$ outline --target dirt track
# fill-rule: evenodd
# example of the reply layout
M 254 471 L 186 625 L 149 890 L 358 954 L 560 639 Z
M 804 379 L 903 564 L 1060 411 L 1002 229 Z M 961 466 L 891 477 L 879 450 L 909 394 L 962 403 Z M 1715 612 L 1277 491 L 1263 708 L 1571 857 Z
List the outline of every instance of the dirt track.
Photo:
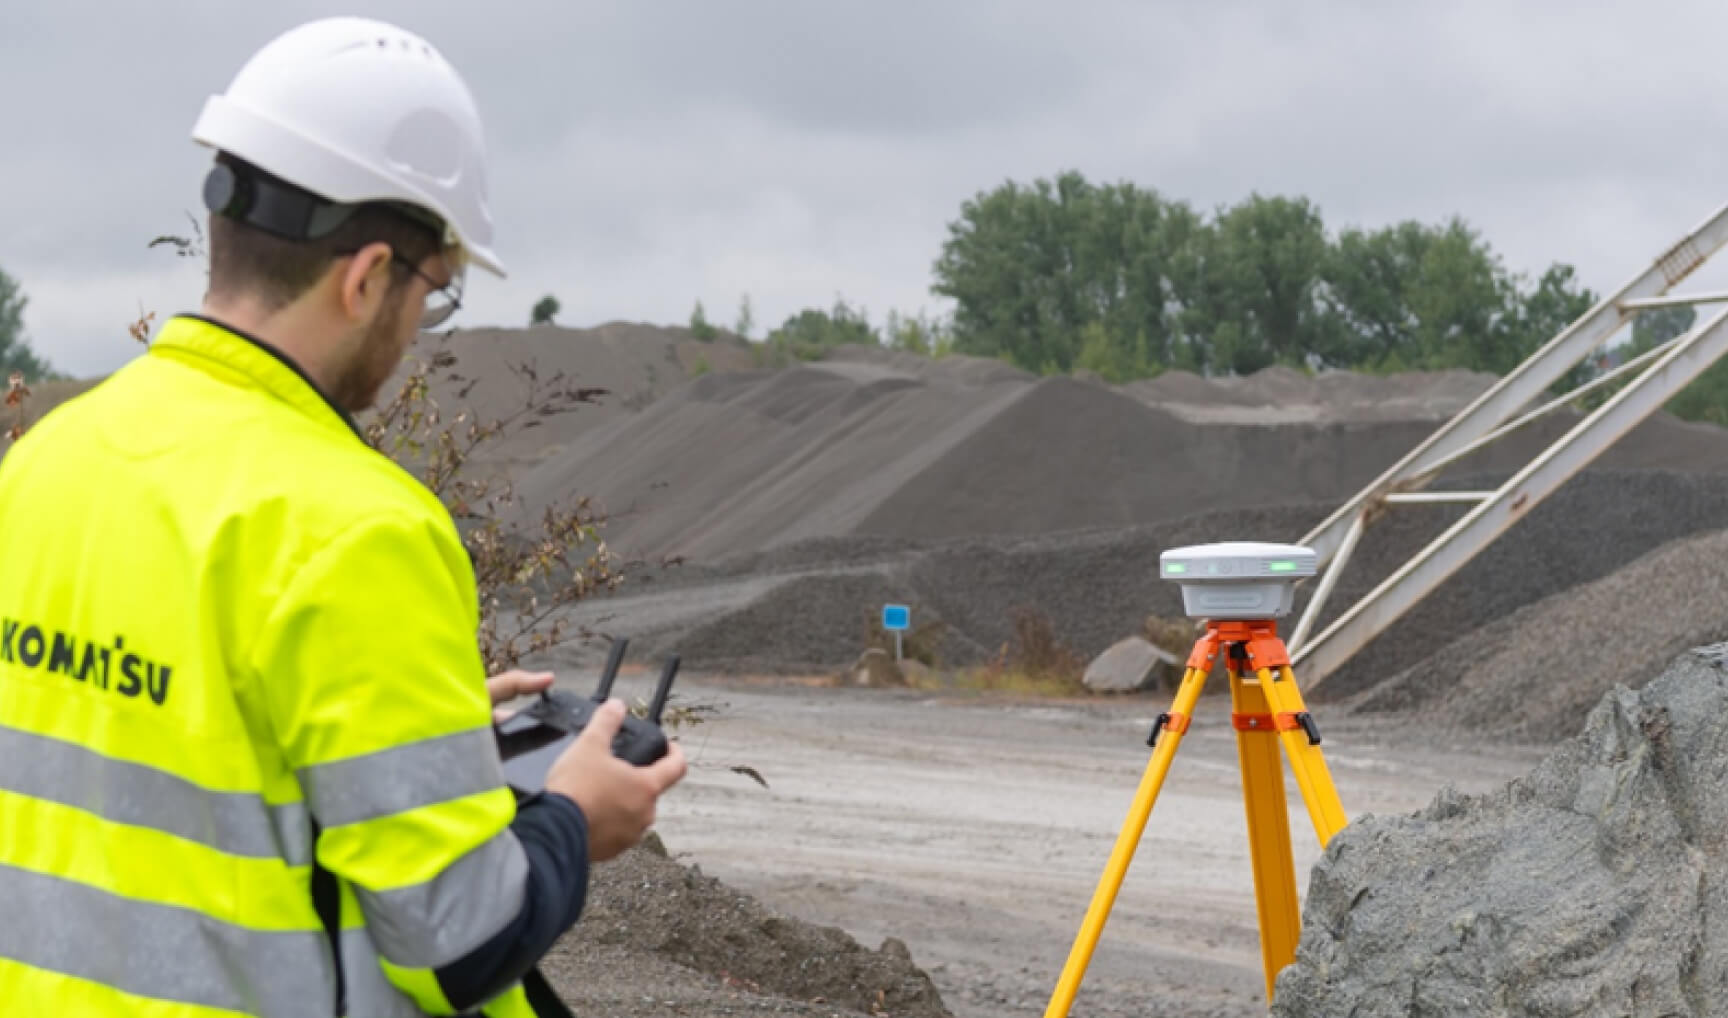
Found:
M 658 828 L 675 857 L 797 918 L 840 927 L 871 948 L 890 935 L 904 940 L 957 1016 L 1041 1015 L 1147 760 L 1144 735 L 1163 698 L 1034 702 L 690 677 L 679 680 L 680 700 L 719 707 L 716 721 L 683 731 L 693 766 L 688 780 L 663 803 Z M 1094 959 L 1074 1015 L 1264 1015 L 1254 909 L 1227 697 L 1218 683 L 1205 700 L 1179 753 Z M 1536 750 L 1390 742 L 1356 723 L 1321 719 L 1330 766 L 1349 814 L 1414 810 L 1449 782 L 1464 791 L 1482 791 L 1522 773 L 1541 755 Z M 1291 819 L 1300 881 L 1319 854 L 1303 805 L 1292 784 Z M 625 676 L 618 685 L 625 695 L 647 695 L 647 678 Z M 729 768 L 741 764 L 757 768 L 772 786 L 766 790 Z

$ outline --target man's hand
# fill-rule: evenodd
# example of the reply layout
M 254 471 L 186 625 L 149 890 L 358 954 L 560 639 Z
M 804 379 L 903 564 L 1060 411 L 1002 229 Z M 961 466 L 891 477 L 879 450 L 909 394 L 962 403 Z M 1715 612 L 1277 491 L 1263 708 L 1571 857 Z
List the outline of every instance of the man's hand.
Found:
M 554 675 L 550 672 L 529 672 L 517 669 L 505 672 L 487 679 L 487 687 L 493 707 L 494 723 L 501 723 L 514 713 L 500 706 L 520 696 L 539 693 L 551 687 Z
M 588 823 L 590 856 L 595 863 L 611 859 L 637 843 L 654 821 L 657 798 L 686 775 L 687 764 L 680 745 L 672 741 L 665 756 L 651 764 L 640 767 L 613 756 L 611 745 L 627 714 L 623 702 L 615 697 L 596 709 L 587 727 L 554 763 L 545 781 L 547 791 L 567 796 L 580 807 Z

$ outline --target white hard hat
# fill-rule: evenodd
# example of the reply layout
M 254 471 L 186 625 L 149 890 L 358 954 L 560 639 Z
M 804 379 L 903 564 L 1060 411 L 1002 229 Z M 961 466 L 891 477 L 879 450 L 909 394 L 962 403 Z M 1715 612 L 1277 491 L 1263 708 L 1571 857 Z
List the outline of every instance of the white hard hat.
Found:
M 437 215 L 446 226 L 446 242 L 459 244 L 467 259 L 502 277 L 505 269 L 493 251 L 493 222 L 487 198 L 482 126 L 475 101 L 457 71 L 425 39 L 384 22 L 340 16 L 311 22 L 280 35 L 255 54 L 238 73 L 225 93 L 208 98 L 191 137 L 331 202 L 395 201 L 418 206 Z

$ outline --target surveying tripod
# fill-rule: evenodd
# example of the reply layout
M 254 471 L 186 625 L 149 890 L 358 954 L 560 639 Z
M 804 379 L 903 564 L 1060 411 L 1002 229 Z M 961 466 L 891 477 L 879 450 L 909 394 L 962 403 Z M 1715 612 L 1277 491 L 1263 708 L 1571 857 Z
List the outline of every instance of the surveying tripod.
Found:
M 1293 960 L 1301 928 L 1279 744 L 1288 757 L 1322 847 L 1348 822 L 1321 752 L 1319 731 L 1303 703 L 1286 650 L 1273 621 L 1211 621 L 1194 646 L 1171 710 L 1157 717 L 1147 741 L 1153 753 L 1044 1018 L 1066 1018 L 1165 777 L 1209 675 L 1223 652 L 1230 681 L 1233 726 L 1237 732 L 1268 1003 L 1279 971 Z

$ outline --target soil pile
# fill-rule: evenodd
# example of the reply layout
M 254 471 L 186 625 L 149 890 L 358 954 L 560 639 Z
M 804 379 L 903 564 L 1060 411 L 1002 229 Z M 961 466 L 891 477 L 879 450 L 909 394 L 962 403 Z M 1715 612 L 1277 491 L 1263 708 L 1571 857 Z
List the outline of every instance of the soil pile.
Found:
M 753 899 L 662 855 L 655 838 L 595 868 L 581 922 L 557 944 L 542 965 L 549 981 L 578 1013 L 643 1016 L 791 1014 L 813 1016 L 879 1015 L 900 1018 L 951 1018 L 930 978 L 914 964 L 907 946 L 891 937 L 877 950 L 867 949 L 839 929 L 815 925 L 774 913 Z
M 976 361 L 947 368 L 944 360 L 907 367 L 864 358 L 699 378 L 634 414 L 618 414 L 554 447 L 518 484 L 524 514 L 537 518 L 547 504 L 588 494 L 612 515 L 607 538 L 625 554 L 650 558 L 672 555 L 707 561 L 819 537 L 870 535 L 906 539 L 1018 535 L 1133 526 L 1197 514 L 1294 503 L 1337 502 L 1352 495 L 1433 431 L 1430 419 L 1382 420 L 1392 404 L 1372 402 L 1373 389 L 1407 381 L 1285 379 L 1337 390 L 1336 419 L 1283 424 L 1196 423 L 1116 388 L 1071 378 L 1032 379 Z M 1728 432 L 1659 416 L 1643 423 L 1594 464 L 1594 469 L 1664 469 L 1728 473 Z M 1577 419 L 1558 414 L 1476 454 L 1454 469 L 1464 473 L 1509 475 Z M 1260 382 L 1272 399 L 1275 379 Z
M 1719 989 L 1728 979 L 1728 929 L 1714 919 L 1728 903 L 1728 801 L 1719 793 L 1728 777 L 1728 644 L 1689 652 L 1640 692 L 1617 688 L 1596 705 L 1582 734 L 1560 747 L 1528 776 L 1486 796 L 1444 794 L 1414 816 L 1360 817 L 1337 835 L 1311 874 L 1297 959 L 1279 975 L 1272 1014 L 1286 1018 L 1411 1015 L 1468 1018 L 1489 1014 L 1608 1014 L 1645 1018 L 1720 1015 Z
M 1484 373 L 1456 371 L 1371 375 L 1340 371 L 1325 372 L 1310 376 L 1286 367 L 1272 367 L 1249 376 L 1209 379 L 1187 372 L 1172 372 L 1126 386 L 1125 392 L 1195 422 L 1272 423 L 1276 422 L 1445 420 L 1493 385 L 1498 377 Z
M 1158 577 L 1158 557 L 1167 548 L 1224 539 L 1294 539 L 1323 518 L 1333 506 L 1311 502 L 1206 513 L 1149 525 L 1013 537 L 897 541 L 883 538 L 826 538 L 705 564 L 636 572 L 616 595 L 579 606 L 581 622 L 632 638 L 632 653 L 652 657 L 676 650 L 692 668 L 744 672 L 831 672 L 853 662 L 866 645 L 883 603 L 909 604 L 915 625 L 941 624 L 940 656 L 947 667 L 983 663 L 1013 641 L 1015 614 L 1027 610 L 1047 618 L 1061 641 L 1088 660 L 1124 636 L 1140 632 L 1147 615 L 1181 616 L 1180 589 Z M 1315 700 L 1339 704 L 1378 686 L 1386 690 L 1372 708 L 1401 711 L 1419 701 L 1394 701 L 1391 691 L 1444 692 L 1466 671 L 1483 684 L 1481 705 L 1463 716 L 1512 724 L 1516 701 L 1532 734 L 1569 735 L 1616 669 L 1638 661 L 1655 668 L 1678 639 L 1708 639 L 1717 618 L 1728 619 L 1712 570 L 1728 577 L 1728 545 L 1707 541 L 1618 579 L 1617 572 L 1665 545 L 1718 531 L 1728 499 L 1728 476 L 1651 471 L 1584 473 L 1565 485 L 1327 680 Z M 1403 506 L 1371 528 L 1343 576 L 1325 618 L 1337 616 L 1428 542 L 1462 511 L 1456 506 Z M 1470 660 L 1428 672 L 1430 654 L 1508 647 L 1493 669 Z M 1560 634 L 1550 637 L 1519 612 L 1577 610 Z M 1609 651 L 1598 646 L 1639 629 L 1649 635 Z M 1305 607 L 1314 585 L 1299 587 L 1297 611 Z M 1594 608 L 1606 591 L 1614 607 Z M 1492 480 L 1465 478 L 1458 483 L 1472 487 Z
M 1413 667 L 1360 694 L 1350 705 L 1357 714 L 1392 712 L 1419 719 L 1421 724 L 1539 743 L 1574 735 L 1593 703 L 1619 683 L 1638 689 L 1689 648 L 1728 640 L 1728 530 L 1669 543 L 1603 578 L 1532 603 L 1459 638 Z
M 559 450 L 569 439 L 618 416 L 641 409 L 698 373 L 744 371 L 755 368 L 755 358 L 748 343 L 735 337 L 706 342 L 696 340 L 688 329 L 612 321 L 594 328 L 576 329 L 548 325 L 517 329 L 486 328 L 422 335 L 395 376 L 384 388 L 384 403 L 411 371 L 443 355 L 455 361 L 432 372 L 432 394 L 451 418 L 460 409 L 485 422 L 519 415 L 534 394 L 545 395 L 554 387 L 607 390 L 569 413 L 552 417 L 510 439 L 482 448 L 485 459 L 519 466 L 534 463 Z

